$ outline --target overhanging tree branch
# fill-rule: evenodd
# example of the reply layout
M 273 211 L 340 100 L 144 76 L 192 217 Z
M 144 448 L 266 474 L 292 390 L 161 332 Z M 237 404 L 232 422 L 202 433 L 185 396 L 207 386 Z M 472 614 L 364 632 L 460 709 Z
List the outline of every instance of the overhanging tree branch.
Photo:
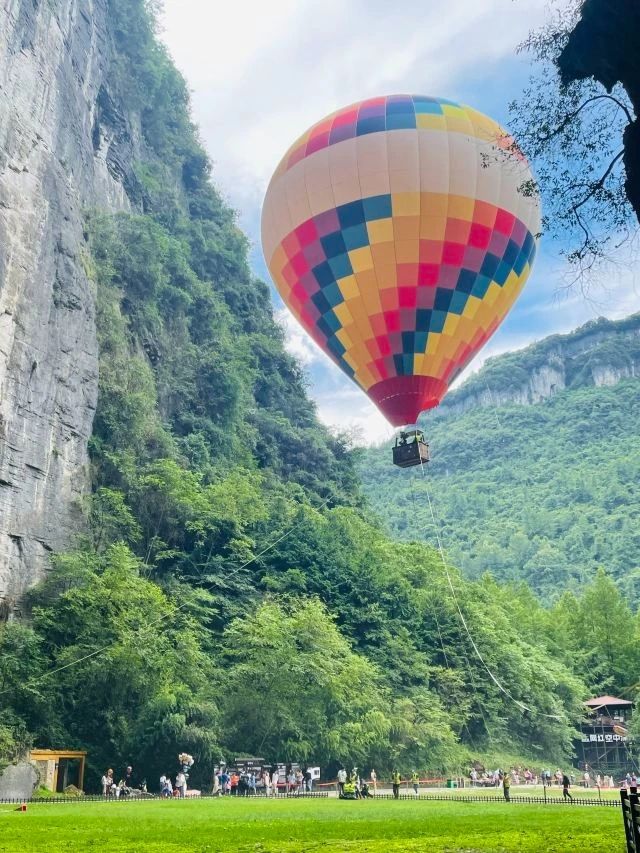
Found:
M 607 168 L 601 177 L 591 185 L 589 192 L 578 202 L 572 206 L 572 211 L 574 214 L 596 194 L 599 190 L 603 189 L 606 180 L 613 170 L 616 164 L 624 155 L 624 149 L 621 149 L 616 155 L 609 164 Z
M 609 94 L 597 95 L 591 97 L 586 100 L 575 110 L 567 115 L 559 125 L 552 131 L 546 135 L 538 138 L 538 142 L 543 144 L 549 141 L 563 132 L 582 111 L 585 108 L 596 101 L 607 100 L 614 102 L 624 113 L 627 119 L 628 123 L 632 123 L 634 119 L 629 109 L 624 103 L 614 96 Z

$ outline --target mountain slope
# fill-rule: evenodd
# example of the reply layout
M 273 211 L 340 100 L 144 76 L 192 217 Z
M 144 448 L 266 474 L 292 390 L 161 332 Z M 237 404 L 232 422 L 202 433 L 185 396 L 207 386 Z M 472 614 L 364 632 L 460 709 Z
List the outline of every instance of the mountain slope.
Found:
M 470 758 L 488 755 L 493 766 L 537 754 L 564 760 L 568 756 L 592 669 L 577 668 L 572 628 L 563 631 L 564 646 L 539 626 L 560 618 L 523 588 L 501 587 L 490 579 L 466 581 L 427 545 L 391 541 L 364 507 L 352 453 L 318 423 L 299 368 L 284 350 L 282 332 L 274 322 L 267 289 L 248 269 L 246 240 L 211 182 L 211 167 L 190 120 L 187 87 L 155 35 L 154 0 L 93 0 L 96 17 L 74 0 L 11 0 L 26 50 L 48 15 L 74 14 L 102 27 L 95 45 L 106 65 L 107 88 L 82 90 L 74 77 L 61 80 L 62 92 L 86 108 L 79 129 L 90 149 L 67 165 L 80 173 L 93 158 L 104 161 L 120 190 L 120 205 L 96 196 L 76 200 L 75 257 L 84 278 L 77 304 L 95 341 L 99 370 L 90 391 L 98 400 L 81 476 L 83 498 L 74 505 L 78 522 L 49 559 L 47 577 L 22 597 L 18 607 L 27 618 L 0 623 L 0 763 L 22 753 L 29 743 L 84 747 L 89 753 L 87 784 L 95 790 L 105 767 L 132 766 L 149 780 L 176 769 L 176 756 L 184 749 L 197 759 L 190 784 L 207 786 L 220 755 L 265 754 L 269 761 L 309 762 L 334 770 L 338 761 L 381 768 L 463 768 Z M 614 677 L 597 675 L 600 693 L 638 669 L 634 655 L 619 657 Z M 72 39 L 61 45 L 62 62 L 81 70 L 92 55 L 64 55 L 77 45 Z M 47 441 L 36 448 L 51 461 L 64 456 L 65 447 Z M 623 625 L 635 619 L 613 595 Z M 463 611 L 473 629 L 473 644 L 460 617 Z M 39 312 L 46 308 L 50 294 L 40 292 Z M 68 343 L 71 360 L 80 358 L 74 341 Z M 8 9 L 0 3 L 0 34 Z M 40 205 L 49 201 L 43 184 Z
M 436 532 L 425 495 L 430 489 L 450 559 L 469 576 L 477 577 L 488 570 L 501 580 L 526 580 L 536 592 L 548 600 L 566 588 L 580 587 L 601 566 L 611 573 L 623 590 L 637 600 L 636 583 L 640 574 L 640 532 L 636 524 L 640 508 L 640 381 L 634 377 L 640 362 L 640 314 L 621 322 L 597 321 L 568 336 L 554 336 L 525 350 L 492 359 L 424 423 L 434 454 L 425 483 L 418 476 L 392 468 L 387 447 L 366 451 L 361 468 L 366 494 L 394 536 L 436 542 Z

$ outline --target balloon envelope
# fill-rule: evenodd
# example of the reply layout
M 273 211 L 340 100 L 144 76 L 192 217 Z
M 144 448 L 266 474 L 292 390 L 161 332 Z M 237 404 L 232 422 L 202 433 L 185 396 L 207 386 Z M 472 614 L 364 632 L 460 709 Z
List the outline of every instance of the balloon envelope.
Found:
M 369 99 L 339 111 L 311 127 L 285 154 L 270 183 L 263 206 L 262 239 L 266 261 L 284 302 L 315 341 L 356 382 L 394 425 L 414 424 L 420 412 L 438 405 L 451 383 L 495 331 L 525 285 L 535 254 L 540 222 L 539 202 L 528 164 L 509 135 L 490 118 L 471 108 L 440 98 L 400 95 Z

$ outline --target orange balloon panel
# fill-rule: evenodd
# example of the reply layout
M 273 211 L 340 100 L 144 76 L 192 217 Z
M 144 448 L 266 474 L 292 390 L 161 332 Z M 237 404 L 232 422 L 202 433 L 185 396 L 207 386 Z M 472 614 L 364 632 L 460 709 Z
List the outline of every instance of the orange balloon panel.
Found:
M 338 112 L 315 125 L 294 144 L 278 166 L 267 191 L 262 215 L 262 241 L 267 264 L 284 302 L 315 341 L 360 386 L 394 425 L 414 424 L 420 412 L 438 405 L 451 383 L 495 331 L 518 296 L 531 270 L 540 226 L 540 208 L 528 164 L 506 132 L 485 115 L 454 102 L 422 96 L 399 95 L 366 100 Z

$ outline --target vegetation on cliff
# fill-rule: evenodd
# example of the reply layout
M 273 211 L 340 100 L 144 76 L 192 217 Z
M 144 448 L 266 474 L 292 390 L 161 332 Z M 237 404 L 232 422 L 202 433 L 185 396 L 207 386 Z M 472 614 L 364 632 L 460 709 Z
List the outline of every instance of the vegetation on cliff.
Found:
M 640 572 L 637 518 L 640 511 L 640 438 L 636 429 L 640 412 L 640 381 L 627 378 L 614 387 L 577 386 L 563 391 L 535 406 L 510 404 L 442 414 L 426 419 L 433 452 L 427 483 L 388 465 L 388 448 L 372 449 L 365 454 L 361 468 L 367 496 L 386 521 L 389 532 L 403 539 L 435 542 L 436 532 L 425 493 L 428 486 L 438 513 L 443 539 L 452 561 L 469 577 L 479 577 L 486 571 L 501 581 L 524 581 L 545 600 L 551 601 L 567 589 L 578 591 L 593 578 L 599 566 L 606 570 L 634 605 L 638 599 L 637 583 Z M 511 375 L 519 371 L 518 353 L 503 357 Z M 495 383 L 495 375 L 501 375 L 501 358 L 495 360 L 491 372 L 493 390 L 505 389 Z
M 140 0 L 110 0 L 116 50 L 113 75 L 123 111 L 140 117 L 145 152 L 135 171 L 132 214 L 88 211 L 86 231 L 92 277 L 96 283 L 100 353 L 100 394 L 91 446 L 93 493 L 86 507 L 87 526 L 71 553 L 56 556 L 50 576 L 24 603 L 29 619 L 0 630 L 0 693 L 6 730 L 47 745 L 88 748 L 91 787 L 106 767 L 131 763 L 151 780 L 173 767 L 179 750 L 197 756 L 192 782 L 205 785 L 220 757 L 255 749 L 273 760 L 372 763 L 379 767 L 461 768 L 470 757 L 509 751 L 548 761 L 567 757 L 587 685 L 607 684 L 585 664 L 575 673 L 568 626 L 561 644 L 552 627 L 561 612 L 545 610 L 525 587 L 500 586 L 490 577 L 467 582 L 427 544 L 395 543 L 382 531 L 363 505 L 354 458 L 345 441 L 320 427 L 297 364 L 284 352 L 282 333 L 273 319 L 267 287 L 249 273 L 246 241 L 210 181 L 211 168 L 190 121 L 186 86 L 154 35 L 150 4 Z M 475 656 L 457 608 L 464 612 L 483 660 Z M 471 459 L 475 448 L 453 435 L 456 452 Z M 529 711 L 502 693 L 489 669 Z

